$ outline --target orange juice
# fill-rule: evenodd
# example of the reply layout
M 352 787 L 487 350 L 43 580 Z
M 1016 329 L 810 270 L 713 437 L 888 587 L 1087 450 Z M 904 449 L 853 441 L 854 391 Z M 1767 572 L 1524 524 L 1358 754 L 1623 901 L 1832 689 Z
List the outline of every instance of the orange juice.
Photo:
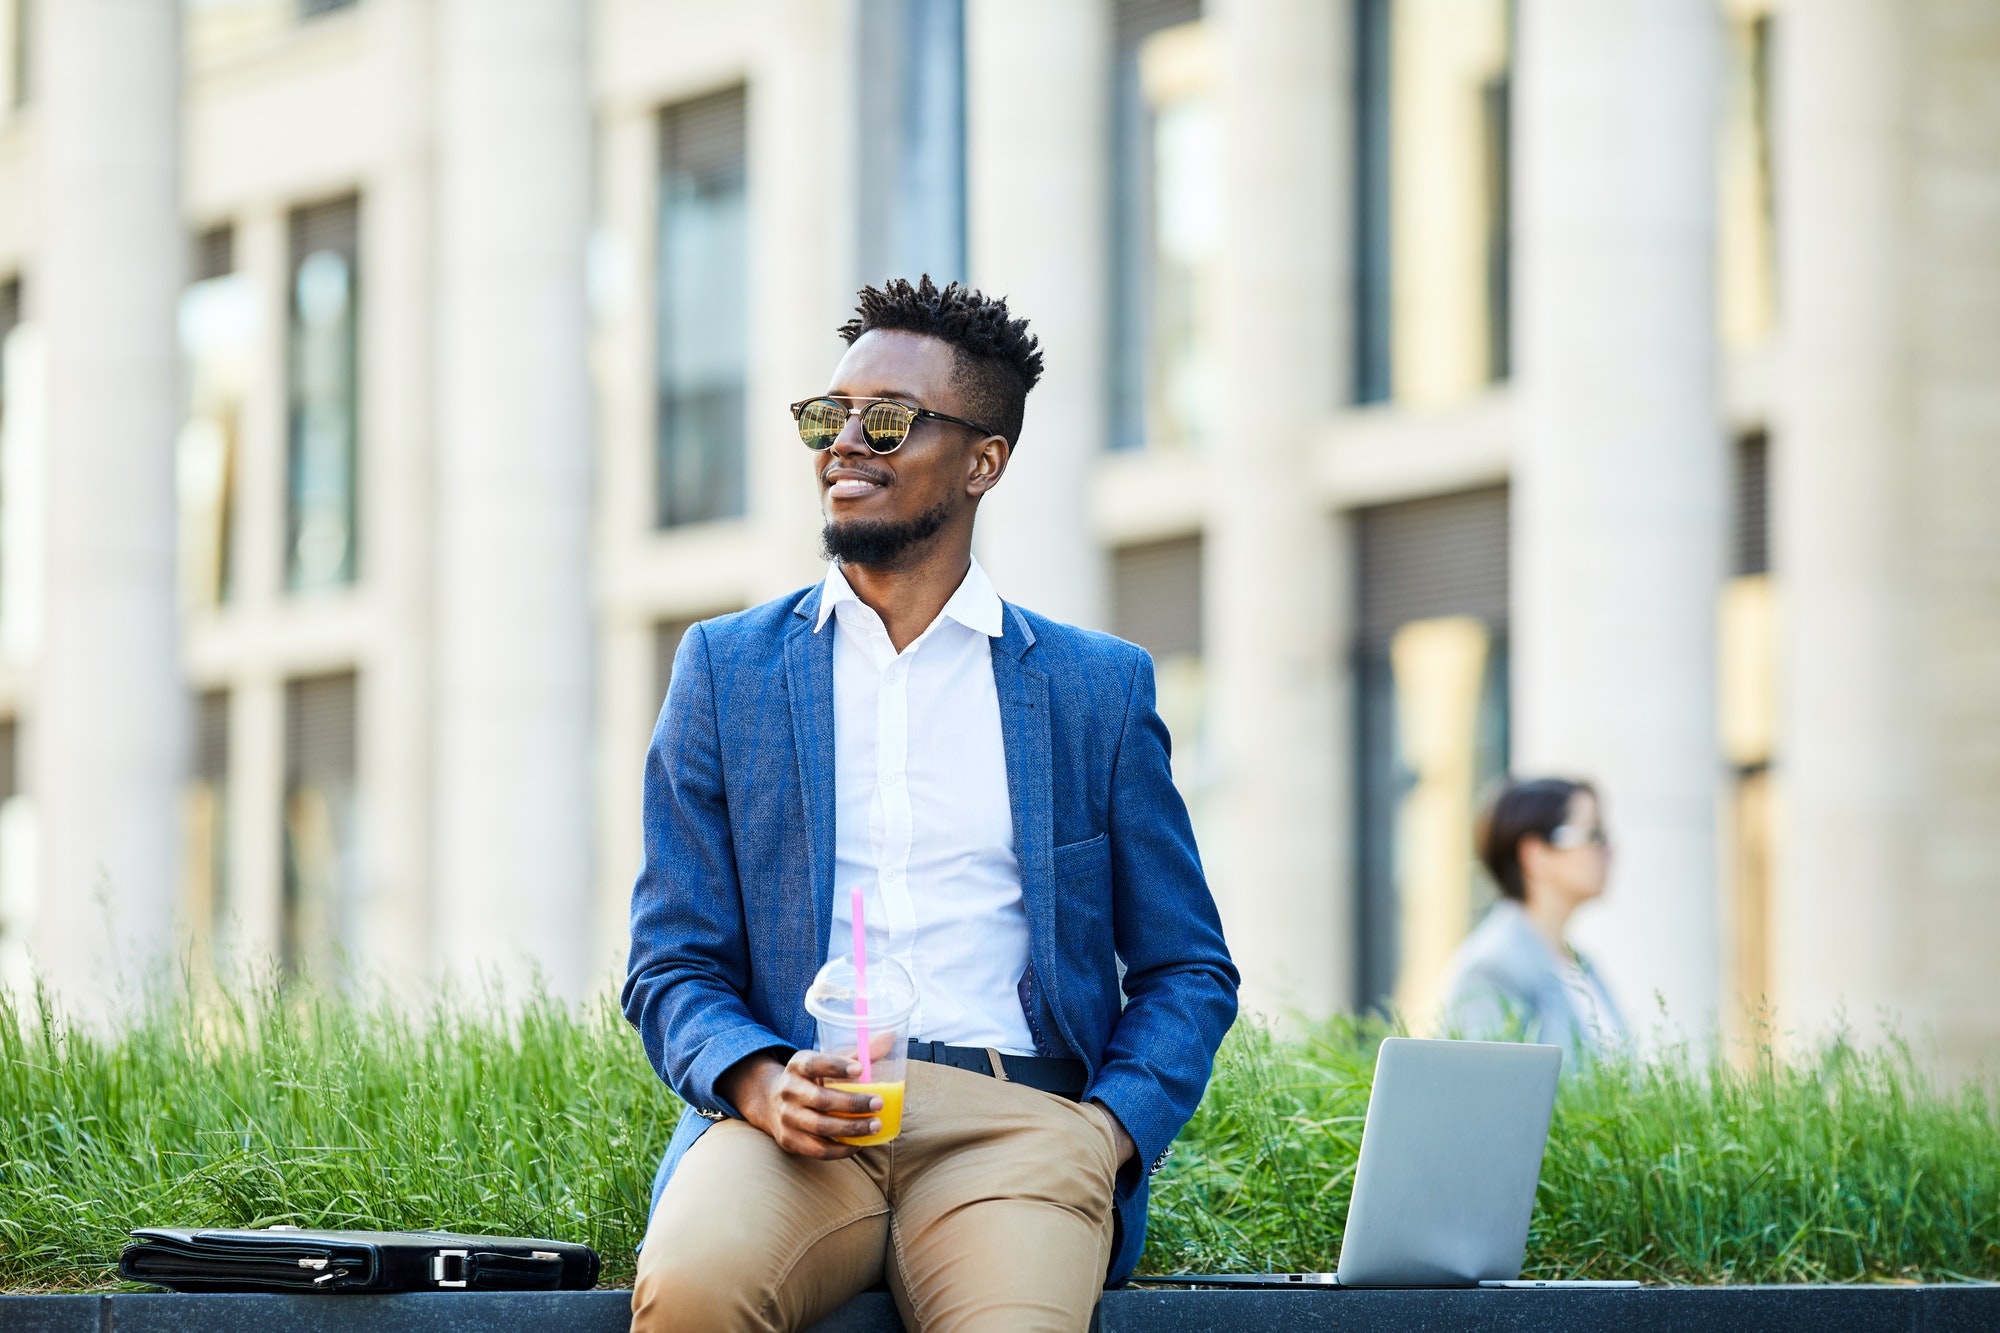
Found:
M 824 1085 L 838 1091 L 879 1095 L 884 1103 L 881 1111 L 872 1115 L 881 1121 L 881 1132 L 855 1137 L 843 1137 L 836 1141 L 856 1146 L 867 1146 L 887 1143 L 899 1135 L 904 1098 L 905 1081 L 883 1082 L 834 1081 L 830 1080 Z

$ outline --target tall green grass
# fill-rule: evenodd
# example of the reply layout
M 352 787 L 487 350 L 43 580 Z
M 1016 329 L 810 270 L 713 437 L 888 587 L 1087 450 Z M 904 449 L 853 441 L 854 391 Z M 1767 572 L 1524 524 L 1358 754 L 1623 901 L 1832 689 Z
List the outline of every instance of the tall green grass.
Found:
M 2000 1279 L 2000 1116 L 1986 1094 L 1973 1086 L 1949 1095 L 1934 1088 L 1906 1046 L 1892 1040 L 1869 1050 L 1838 1040 L 1809 1060 L 1784 1063 L 1762 1048 L 1746 1066 L 1672 1049 L 1649 1061 L 1604 1061 L 1564 1079 L 1545 1157 L 1525 1263 L 1533 1276 L 1711 1283 Z M 1342 1022 L 1290 1043 L 1241 1025 L 1226 1044 L 1206 1099 L 1156 1183 L 1146 1260 L 1150 1271 L 1324 1271 L 1335 1267 L 1372 1078 L 1375 1036 Z
M 128 1229 L 146 1224 L 451 1229 L 586 1241 L 603 1255 L 607 1283 L 629 1282 L 653 1169 L 678 1113 L 609 999 L 576 1010 L 543 998 L 510 1004 L 465 994 L 412 1019 L 390 1009 L 265 988 L 242 995 L 159 1001 L 106 1037 L 63 1024 L 45 1005 L 25 1016 L 0 1004 L 0 1289 L 106 1285 Z M 1602 1065 L 1566 1082 L 1544 1167 L 1527 1264 L 1536 1275 L 1698 1282 L 2000 1278 L 2000 1119 L 1979 1092 L 1938 1093 L 1900 1046 L 1867 1052 L 1839 1043 L 1808 1064 L 1762 1059 L 1746 1070 L 1672 1053 L 1650 1064 Z M 1374 1035 L 1340 1023 L 1288 1042 L 1244 1024 L 1227 1042 L 1209 1096 L 1155 1184 L 1148 1271 L 1328 1269 L 1336 1258 L 1373 1064 Z
M 376 1008 L 262 987 L 244 997 L 157 1002 L 107 1040 L 59 1022 L 45 1004 L 26 1021 L 0 1006 L 0 1289 L 109 1283 L 128 1230 L 141 1226 L 302 1226 L 393 1230 L 441 1227 L 476 1233 L 551 1237 L 591 1244 L 603 1256 L 606 1281 L 629 1281 L 656 1165 L 679 1110 L 648 1066 L 636 1038 L 608 998 L 577 1012 L 545 998 L 511 1006 L 472 996 L 444 1000 L 416 1020 Z

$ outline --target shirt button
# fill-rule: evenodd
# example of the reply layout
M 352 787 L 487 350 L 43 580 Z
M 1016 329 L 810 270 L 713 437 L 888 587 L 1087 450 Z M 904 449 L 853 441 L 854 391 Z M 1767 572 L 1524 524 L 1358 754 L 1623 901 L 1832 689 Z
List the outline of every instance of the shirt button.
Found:
M 900 785 L 903 776 L 900 773 L 892 772 L 884 775 L 882 781 L 885 786 L 894 787 Z
M 895 881 L 901 877 L 901 870 L 895 867 L 889 867 L 884 870 L 883 874 L 884 880 Z

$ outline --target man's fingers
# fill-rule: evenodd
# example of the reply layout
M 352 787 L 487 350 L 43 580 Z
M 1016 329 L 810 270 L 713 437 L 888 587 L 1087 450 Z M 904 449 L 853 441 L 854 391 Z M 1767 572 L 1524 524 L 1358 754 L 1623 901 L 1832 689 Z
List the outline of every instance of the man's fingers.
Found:
M 783 1121 L 790 1130 L 829 1140 L 844 1137 L 859 1137 L 878 1132 L 880 1128 L 879 1118 L 866 1116 L 850 1117 L 823 1114 L 797 1107 L 788 1109 Z
M 778 1089 L 778 1100 L 783 1104 L 808 1108 L 826 1113 L 864 1115 L 882 1109 L 882 1099 L 878 1094 L 853 1092 L 824 1086 L 814 1078 L 800 1072 L 795 1066 L 787 1069 Z
M 787 1097 L 786 1101 L 803 1108 L 833 1115 L 869 1115 L 880 1111 L 884 1103 L 878 1094 L 849 1092 L 807 1083 L 797 1089 L 794 1095 Z
M 859 1077 L 861 1065 L 850 1057 L 802 1049 L 792 1057 L 787 1066 L 791 1072 L 809 1080 L 832 1079 L 854 1079 Z
M 858 1150 L 854 1145 L 838 1142 L 840 1137 L 858 1137 L 879 1131 L 879 1121 L 824 1116 L 793 1110 L 785 1114 L 776 1139 L 780 1147 L 793 1154 L 823 1159 L 837 1159 L 853 1155 Z
M 860 1137 L 879 1132 L 882 1098 L 877 1094 L 852 1092 L 823 1086 L 821 1079 L 855 1079 L 857 1072 L 846 1058 L 813 1051 L 799 1051 L 788 1061 L 775 1090 L 778 1123 L 773 1137 L 787 1153 L 824 1160 L 844 1159 L 857 1151 L 853 1145 L 836 1142 L 840 1137 Z

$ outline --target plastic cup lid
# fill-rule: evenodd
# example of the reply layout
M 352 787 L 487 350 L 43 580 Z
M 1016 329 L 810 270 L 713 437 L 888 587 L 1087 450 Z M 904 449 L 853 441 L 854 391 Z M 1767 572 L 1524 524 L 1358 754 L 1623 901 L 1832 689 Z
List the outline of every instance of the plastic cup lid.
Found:
M 866 1020 L 870 1025 L 893 1026 L 905 1021 L 916 1006 L 916 987 L 906 968 L 892 958 L 875 959 L 871 953 L 869 964 L 869 1011 Z M 852 958 L 841 956 L 822 967 L 809 988 L 804 1002 L 808 1011 L 815 1019 L 845 1026 L 856 1026 L 858 1021 L 855 1014 L 856 976 Z

